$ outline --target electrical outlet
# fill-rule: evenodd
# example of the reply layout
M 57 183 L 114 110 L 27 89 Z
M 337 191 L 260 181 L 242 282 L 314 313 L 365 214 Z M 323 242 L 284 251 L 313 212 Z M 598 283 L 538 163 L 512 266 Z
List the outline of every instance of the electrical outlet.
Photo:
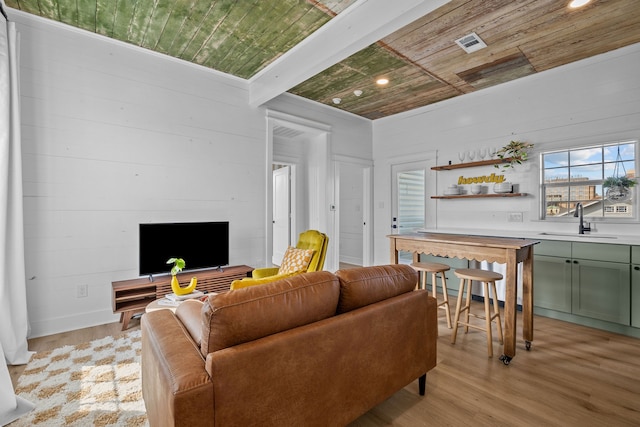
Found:
M 523 213 L 521 212 L 509 212 L 507 216 L 507 221 L 510 222 L 523 222 Z
M 82 284 L 84 285 L 78 285 L 77 288 L 77 298 L 83 298 L 88 296 L 88 285 L 86 284 Z

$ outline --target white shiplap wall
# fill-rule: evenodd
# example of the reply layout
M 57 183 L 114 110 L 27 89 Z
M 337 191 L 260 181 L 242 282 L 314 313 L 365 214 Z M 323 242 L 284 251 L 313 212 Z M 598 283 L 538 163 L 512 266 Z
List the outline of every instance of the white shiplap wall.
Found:
M 138 223 L 148 222 L 230 220 L 230 264 L 266 265 L 264 249 L 266 149 L 265 108 L 249 108 L 246 81 L 25 14 L 12 12 L 21 38 L 21 84 L 27 287 L 31 336 L 39 336 L 118 320 L 111 307 L 111 281 L 138 277 Z M 336 122 L 332 137 L 346 151 L 371 158 L 371 126 L 368 121 L 338 116 L 299 98 L 272 101 L 273 105 Z M 88 297 L 77 298 L 77 287 L 88 284 Z M 354 139 L 349 122 L 365 131 Z
M 230 220 L 230 264 L 254 264 L 263 262 L 264 186 L 255 184 L 264 180 L 264 110 L 247 108 L 247 89 L 243 81 L 226 77 L 99 37 L 85 34 L 43 20 L 15 14 L 21 38 L 21 77 L 27 286 L 29 315 L 34 336 L 116 320 L 111 308 L 111 281 L 138 277 L 138 224 L 144 222 L 200 221 Z M 78 285 L 88 285 L 88 298 L 77 298 Z
M 388 240 L 384 236 L 390 233 L 391 163 L 408 159 L 429 158 L 432 165 L 458 161 L 458 151 L 490 146 L 501 147 L 513 139 L 535 143 L 533 159 L 505 176 L 507 180 L 519 185 L 520 191 L 534 195 L 524 198 L 500 199 L 428 200 L 432 216 L 430 225 L 440 228 L 463 228 L 471 230 L 540 230 L 577 228 L 576 222 L 549 225 L 538 221 L 538 159 L 535 153 L 548 149 L 640 138 L 640 80 L 637 73 L 640 60 L 640 43 L 588 59 L 406 113 L 374 121 L 373 145 L 375 168 L 374 186 L 375 244 L 375 262 L 388 262 Z M 428 175 L 436 194 L 441 194 L 448 185 L 456 183 L 459 176 L 478 176 L 500 171 L 489 166 L 434 173 Z M 597 224 L 598 230 L 604 233 L 640 234 L 640 224 L 612 225 Z M 523 212 L 523 223 L 507 223 L 508 212 Z

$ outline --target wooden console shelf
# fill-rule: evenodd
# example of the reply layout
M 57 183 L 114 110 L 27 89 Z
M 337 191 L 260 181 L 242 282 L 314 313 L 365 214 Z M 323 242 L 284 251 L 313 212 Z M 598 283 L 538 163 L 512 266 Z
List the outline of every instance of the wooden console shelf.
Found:
M 128 280 L 112 282 L 112 305 L 114 313 L 121 313 L 121 321 L 123 325 L 123 330 L 127 329 L 129 321 L 133 315 L 144 312 L 146 306 L 155 300 L 162 298 L 166 295 L 172 293 L 171 286 L 171 275 L 164 275 L 151 281 L 147 277 Z M 244 265 L 237 266 L 225 267 L 221 270 L 213 269 L 182 273 L 177 276 L 181 286 L 187 285 L 192 277 L 198 277 L 197 289 L 207 293 L 228 291 L 231 281 L 247 277 L 254 268 Z

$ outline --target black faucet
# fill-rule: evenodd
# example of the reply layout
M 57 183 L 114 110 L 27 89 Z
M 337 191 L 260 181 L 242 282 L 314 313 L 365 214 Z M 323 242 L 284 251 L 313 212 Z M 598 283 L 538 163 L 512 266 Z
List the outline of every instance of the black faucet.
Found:
M 585 227 L 583 219 L 583 207 L 582 203 L 578 202 L 575 207 L 574 216 L 574 217 L 578 217 L 579 215 L 579 234 L 584 234 L 585 231 L 591 231 L 591 228 L 589 222 Z

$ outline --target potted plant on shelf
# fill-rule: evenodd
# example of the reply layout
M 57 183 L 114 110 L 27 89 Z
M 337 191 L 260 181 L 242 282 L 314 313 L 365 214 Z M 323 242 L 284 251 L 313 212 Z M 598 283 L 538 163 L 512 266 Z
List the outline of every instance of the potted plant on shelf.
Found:
M 183 258 L 170 258 L 167 262 L 167 264 L 173 264 L 171 271 L 172 278 L 171 282 L 171 286 L 173 293 L 179 296 L 188 294 L 194 291 L 196 287 L 197 283 L 197 277 L 192 277 L 189 285 L 183 288 L 181 287 L 177 278 L 177 274 L 184 269 L 186 264 Z
M 504 171 L 509 168 L 513 168 L 515 165 L 520 164 L 528 159 L 528 152 L 535 144 L 519 141 L 512 141 L 496 152 L 497 157 L 501 159 L 504 163 L 494 165 L 495 168 L 500 168 Z

